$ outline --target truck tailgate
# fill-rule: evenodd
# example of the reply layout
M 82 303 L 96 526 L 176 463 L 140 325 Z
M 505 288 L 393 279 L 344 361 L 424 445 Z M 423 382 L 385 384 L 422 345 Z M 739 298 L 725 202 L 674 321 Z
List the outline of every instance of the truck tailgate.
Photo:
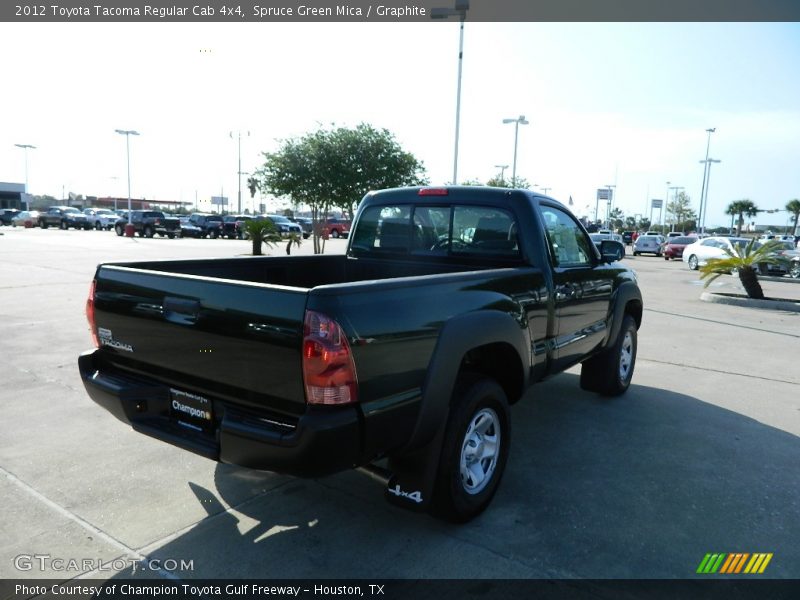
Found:
M 217 396 L 245 407 L 264 408 L 287 414 L 298 415 L 305 411 L 301 357 L 303 319 L 307 297 L 307 289 L 162 272 L 111 265 L 100 265 L 96 276 L 95 317 L 104 361 L 115 367 L 156 377 L 163 383 L 187 392 Z

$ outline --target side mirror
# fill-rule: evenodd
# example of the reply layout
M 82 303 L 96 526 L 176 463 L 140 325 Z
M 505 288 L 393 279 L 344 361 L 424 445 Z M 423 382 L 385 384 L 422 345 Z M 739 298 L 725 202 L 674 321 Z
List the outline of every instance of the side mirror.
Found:
M 625 248 L 623 244 L 617 241 L 611 240 L 602 240 L 600 246 L 600 251 L 603 262 L 610 263 L 624 259 L 625 253 Z

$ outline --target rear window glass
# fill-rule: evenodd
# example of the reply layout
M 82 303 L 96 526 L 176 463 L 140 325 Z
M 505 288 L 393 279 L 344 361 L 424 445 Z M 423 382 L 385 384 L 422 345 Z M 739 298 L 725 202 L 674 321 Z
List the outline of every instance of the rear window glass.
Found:
M 391 254 L 411 254 L 419 256 L 446 256 L 450 255 L 507 258 L 515 258 L 520 256 L 516 222 L 512 214 L 505 210 L 492 207 L 466 206 L 420 206 L 398 205 L 394 206 L 373 206 L 366 208 L 360 217 L 351 245 L 351 252 L 358 253 Z
M 668 240 L 668 243 L 673 244 L 677 244 L 686 245 L 691 244 L 697 241 L 697 238 L 691 237 L 673 237 Z

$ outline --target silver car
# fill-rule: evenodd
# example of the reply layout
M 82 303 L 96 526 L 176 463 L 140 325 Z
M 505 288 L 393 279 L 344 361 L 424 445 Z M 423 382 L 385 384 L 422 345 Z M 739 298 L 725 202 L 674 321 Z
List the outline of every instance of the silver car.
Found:
M 660 235 L 643 235 L 638 237 L 634 243 L 633 250 L 634 256 L 647 253 L 656 255 L 657 257 L 661 257 L 663 253 L 664 238 Z

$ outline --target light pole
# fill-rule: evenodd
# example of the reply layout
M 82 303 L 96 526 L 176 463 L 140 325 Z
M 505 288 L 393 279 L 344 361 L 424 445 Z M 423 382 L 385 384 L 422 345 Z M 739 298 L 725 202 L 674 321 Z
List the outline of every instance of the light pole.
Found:
M 705 203 L 701 203 L 701 215 L 698 216 L 700 234 L 704 232 L 705 213 L 707 212 L 708 198 L 708 188 L 710 184 L 710 172 L 712 163 L 720 163 L 721 160 L 710 158 L 706 158 L 705 160 L 699 162 L 705 163 L 704 171 L 707 171 L 707 174 L 704 178 L 705 198 Z
M 703 233 L 702 225 L 703 221 L 703 212 L 708 199 L 705 199 L 707 178 L 710 174 L 709 154 L 711 133 L 715 132 L 715 128 L 710 128 L 705 130 L 708 134 L 707 139 L 707 145 L 706 158 L 700 163 L 705 163 L 704 168 L 703 181 L 701 187 L 701 192 L 700 205 L 698 215 L 698 223 L 699 233 Z
M 508 165 L 495 165 L 496 168 L 500 169 L 500 178 L 501 186 L 504 186 L 504 172 L 507 167 L 508 169 Z
M 514 153 L 512 171 L 512 187 L 516 187 L 516 168 L 517 156 L 518 134 L 518 129 L 520 124 L 525 125 L 529 124 L 524 115 L 521 115 L 517 118 L 509 118 L 503 119 L 503 124 L 515 123 L 515 132 Z
M 457 174 L 458 158 L 459 138 L 461 86 L 463 54 L 464 24 L 467 10 L 469 9 L 469 0 L 455 0 L 454 8 L 432 8 L 430 15 L 431 19 L 446 19 L 452 16 L 458 16 L 460 21 L 457 86 L 456 110 L 455 131 L 453 177 L 452 184 L 457 186 Z
M 241 142 L 242 132 L 238 130 L 237 134 L 238 142 L 238 168 L 237 172 L 238 182 L 238 213 L 236 214 L 241 214 L 242 210 L 241 205 L 242 196 L 241 198 L 241 178 L 242 174 L 241 165 Z M 230 137 L 233 138 L 234 137 L 234 133 L 230 132 Z M 250 131 L 246 132 L 246 136 L 250 136 Z
M 25 171 L 25 183 L 26 205 L 26 210 L 30 210 L 30 206 L 28 184 L 28 149 L 35 149 L 37 147 L 29 144 L 15 144 L 15 146 L 24 149 Z
M 128 224 L 126 227 L 126 236 L 133 237 L 131 208 L 131 195 L 130 172 L 130 152 L 129 141 L 130 135 L 140 135 L 136 130 L 126 130 L 116 129 L 115 132 L 126 136 L 127 173 L 128 199 Z

